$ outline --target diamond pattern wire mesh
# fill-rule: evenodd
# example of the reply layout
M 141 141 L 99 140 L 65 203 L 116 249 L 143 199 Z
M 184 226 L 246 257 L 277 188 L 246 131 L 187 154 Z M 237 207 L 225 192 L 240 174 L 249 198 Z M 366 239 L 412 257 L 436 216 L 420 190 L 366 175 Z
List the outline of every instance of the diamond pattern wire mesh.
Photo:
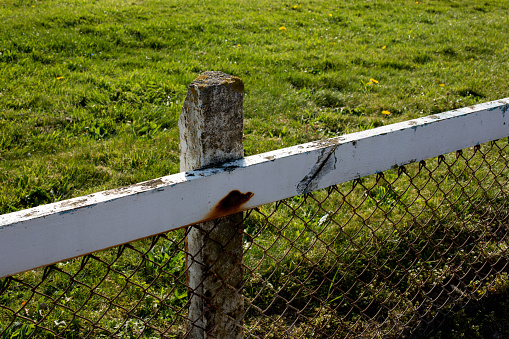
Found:
M 244 281 L 240 289 L 244 303 L 243 319 L 235 325 L 242 326 L 245 338 L 332 338 L 425 337 L 437 329 L 447 316 L 488 296 L 506 295 L 509 290 L 509 231 L 508 140 L 504 139 L 394 169 L 315 192 L 266 205 L 244 213 L 243 224 L 239 226 L 244 251 L 242 263 Z M 189 300 L 193 298 L 212 299 L 218 295 L 202 296 L 199 290 L 190 290 L 186 285 L 186 258 L 185 235 L 189 228 L 171 232 L 0 280 L 0 338 L 98 338 L 105 337 L 128 338 L 186 338 L 197 322 L 188 323 Z M 199 265 L 196 255 L 187 259 Z M 233 288 L 225 282 L 221 288 Z M 227 257 L 232 254 L 225 250 L 223 255 Z

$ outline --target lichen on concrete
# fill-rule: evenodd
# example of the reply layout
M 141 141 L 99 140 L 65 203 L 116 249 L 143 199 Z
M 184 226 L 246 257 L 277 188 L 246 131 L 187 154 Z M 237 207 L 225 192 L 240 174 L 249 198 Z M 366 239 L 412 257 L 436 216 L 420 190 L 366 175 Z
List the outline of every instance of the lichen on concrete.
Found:
M 242 137 L 243 133 L 243 110 L 242 106 L 244 86 L 241 79 L 221 72 L 204 72 L 190 84 L 186 100 L 185 100 L 179 122 L 181 145 L 181 171 L 186 171 L 217 163 L 239 159 L 243 157 Z
M 232 76 L 222 72 L 208 71 L 198 76 L 191 84 L 190 87 L 195 87 L 206 88 L 214 86 L 223 85 L 227 85 L 233 90 L 238 93 L 244 93 L 244 85 L 241 79 L 235 76 Z

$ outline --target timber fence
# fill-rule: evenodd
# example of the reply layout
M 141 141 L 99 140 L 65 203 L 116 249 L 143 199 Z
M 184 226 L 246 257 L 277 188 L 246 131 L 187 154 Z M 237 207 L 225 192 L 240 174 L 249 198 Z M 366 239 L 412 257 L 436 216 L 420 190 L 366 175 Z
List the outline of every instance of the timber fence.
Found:
M 182 153 L 180 173 L 129 186 L 0 216 L 0 311 L 0 338 L 330 338 L 427 337 L 459 310 L 469 309 L 489 298 L 507 294 L 509 283 L 509 141 L 509 99 L 504 99 L 423 118 L 244 158 L 242 150 L 242 109 L 243 85 L 240 79 L 218 72 L 206 72 L 191 83 L 180 121 Z

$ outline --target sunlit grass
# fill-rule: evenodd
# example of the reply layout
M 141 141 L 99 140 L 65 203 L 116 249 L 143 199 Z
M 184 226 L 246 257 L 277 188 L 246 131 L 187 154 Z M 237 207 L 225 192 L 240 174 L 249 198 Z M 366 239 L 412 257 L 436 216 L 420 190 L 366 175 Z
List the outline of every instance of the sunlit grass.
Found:
M 179 160 L 177 120 L 189 83 L 204 70 L 219 70 L 241 77 L 246 87 L 244 143 L 247 155 L 357 131 L 509 96 L 509 46 L 509 14 L 506 1 L 400 1 L 353 1 L 327 2 L 308 0 L 296 3 L 265 1 L 120 1 L 0 0 L 0 213 L 4 213 L 147 180 L 179 171 Z M 416 196 L 415 188 L 408 189 L 403 176 L 394 183 L 398 171 L 388 171 L 382 180 L 371 177 L 360 180 L 339 212 L 334 212 L 341 197 L 329 199 L 320 209 L 301 196 L 285 202 L 293 208 L 299 207 L 299 216 L 284 208 L 274 215 L 275 223 L 287 226 L 280 232 L 268 229 L 256 239 L 260 246 L 269 246 L 277 239 L 272 255 L 288 264 L 280 273 L 289 273 L 302 258 L 305 250 L 310 260 L 320 260 L 330 282 L 319 292 L 334 305 L 339 301 L 328 294 L 352 282 L 352 277 L 339 278 L 345 270 L 328 251 L 340 254 L 344 261 L 365 263 L 387 238 L 395 242 L 393 224 L 408 237 L 433 236 L 438 226 L 432 223 L 420 234 L 409 220 L 398 221 L 401 214 L 429 208 L 445 214 L 463 204 L 463 196 L 482 182 L 461 189 L 443 166 L 435 173 L 443 191 L 427 192 L 427 201 Z M 124 281 L 143 254 L 126 250 L 122 262 L 114 265 L 118 272 L 109 271 L 109 279 L 101 282 L 105 267 L 93 262 L 83 276 L 110 298 L 118 288 L 126 288 L 120 299 L 130 306 L 130 298 L 140 298 L 140 286 L 178 306 L 186 292 L 175 278 L 166 277 L 169 288 L 150 284 L 159 264 L 169 262 L 181 268 L 181 257 L 165 257 L 164 245 L 140 242 L 149 262 L 133 279 L 139 286 Z M 4 304 L 35 320 L 48 310 L 40 306 L 55 304 L 59 309 L 45 321 L 70 337 L 75 329 L 91 330 L 91 324 L 72 317 L 64 305 L 76 310 L 87 296 L 74 287 L 65 290 L 70 277 L 54 273 L 53 286 L 40 286 L 57 300 L 49 301 L 37 296 L 27 301 L 29 293 L 20 286 L 1 296 Z M 124 322 L 125 310 L 108 311 L 100 326 L 134 336 L 141 329 L 136 321 Z M 426 283 L 427 264 L 420 261 L 410 273 L 411 280 L 428 284 L 440 281 L 451 272 L 440 266 Z M 479 244 L 481 256 L 507 256 L 507 244 L 494 244 L 485 238 Z M 473 291 L 482 295 L 492 287 L 501 292 L 507 277 L 492 277 L 493 282 L 479 281 Z M 90 310 L 81 312 L 92 319 L 101 317 L 106 299 L 93 294 Z M 253 212 L 246 226 L 249 234 L 262 230 L 263 218 Z M 143 301 L 134 313 L 144 317 L 158 300 L 152 296 Z M 159 305 L 164 325 L 174 320 L 176 312 L 167 305 Z M 262 261 L 257 279 L 267 280 L 275 262 Z M 359 245 L 372 238 L 364 257 L 348 248 L 349 241 Z M 263 254 L 261 248 L 252 247 L 245 258 L 250 266 Z M 30 331 L 29 325 L 13 323 L 11 332 L 21 337 Z M 25 281 L 36 284 L 44 270 L 22 274 Z M 333 314 L 322 310 L 315 323 L 332 322 Z M 80 259 L 58 266 L 77 273 Z M 464 225 L 471 232 L 476 226 L 477 215 Z M 296 278 L 304 278 L 309 267 L 303 264 Z M 11 319 L 8 312 L 1 315 L 1 328 Z M 396 250 L 388 241 L 381 256 Z M 299 249 L 282 258 L 289 244 Z M 421 216 L 426 221 L 437 217 L 428 211 Z M 119 249 L 101 253 L 110 260 Z M 445 218 L 451 231 L 456 231 L 454 220 Z M 475 213 L 475 208 L 461 210 L 464 215 Z M 261 282 L 248 281 L 247 289 Z M 467 258 L 458 253 L 452 261 Z M 352 182 L 341 189 L 352 190 Z M 268 211 L 275 206 L 269 205 L 260 210 Z M 484 178 L 485 168 L 476 175 Z M 353 213 L 353 207 L 363 205 Z
M 18 186 L 21 162 L 35 169 L 28 177 L 42 180 L 37 186 L 49 194 L 52 186 L 37 171 L 44 171 L 47 162 L 59 162 L 64 155 L 79 152 L 94 155 L 98 146 L 105 151 L 101 165 L 112 174 L 99 179 L 77 179 L 62 172 L 62 183 L 72 181 L 73 189 L 65 197 L 143 180 L 177 171 L 178 136 L 176 124 L 188 84 L 200 73 L 207 70 L 220 70 L 241 77 L 246 85 L 245 112 L 245 148 L 248 155 L 408 119 L 508 96 L 507 80 L 509 51 L 507 45 L 507 9 L 503 1 L 479 2 L 404 1 L 395 6 L 389 1 L 343 1 L 339 3 L 307 1 L 298 3 L 255 1 L 198 2 L 156 1 L 135 2 L 41 1 L 34 2 L 5 0 L 0 3 L 0 154 L 4 194 L 10 199 L 1 198 L 0 211 L 5 212 L 32 206 L 19 197 L 31 194 L 30 187 Z M 135 162 L 119 169 L 109 163 L 119 161 L 133 145 L 144 154 L 157 154 L 164 166 L 155 166 L 152 161 Z M 69 158 L 66 165 L 76 169 L 83 166 L 82 160 Z

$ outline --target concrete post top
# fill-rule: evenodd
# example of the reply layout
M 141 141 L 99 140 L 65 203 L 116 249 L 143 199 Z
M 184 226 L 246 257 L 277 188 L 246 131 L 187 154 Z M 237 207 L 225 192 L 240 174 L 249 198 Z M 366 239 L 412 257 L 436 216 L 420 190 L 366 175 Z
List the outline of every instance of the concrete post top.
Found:
M 179 120 L 181 160 L 181 171 L 191 170 L 217 163 L 239 159 L 243 157 L 243 110 L 244 84 L 240 78 L 221 72 L 208 71 L 203 73 L 192 82 L 188 89 L 188 94 L 184 103 Z
M 223 85 L 227 84 L 230 88 L 236 92 L 240 93 L 244 93 L 244 85 L 241 79 L 235 76 L 230 75 L 223 72 L 217 71 L 206 71 L 197 77 L 190 85 L 191 86 L 198 87 L 203 90 L 207 87 L 214 87 Z

